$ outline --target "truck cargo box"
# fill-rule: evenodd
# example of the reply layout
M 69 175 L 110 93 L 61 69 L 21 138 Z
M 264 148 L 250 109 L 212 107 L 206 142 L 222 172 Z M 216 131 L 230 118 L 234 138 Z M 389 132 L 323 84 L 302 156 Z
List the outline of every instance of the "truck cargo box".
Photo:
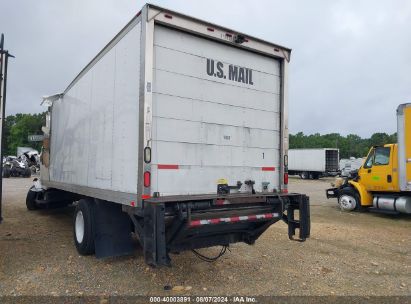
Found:
M 331 148 L 322 148 L 318 149 L 312 148 L 314 149 L 290 149 L 288 152 L 288 167 L 290 175 L 299 175 L 303 178 L 318 178 L 322 176 L 337 175 L 339 171 L 339 150 Z
M 140 17 L 136 17 L 75 79 L 53 103 L 51 110 L 51 141 L 49 174 L 44 174 L 43 183 L 52 186 L 104 194 L 122 192 L 128 203 L 142 196 L 165 195 L 183 195 L 215 193 L 218 179 L 226 179 L 231 186 L 239 181 L 253 180 L 255 191 L 280 191 L 285 188 L 283 158 L 286 153 L 287 126 L 285 112 L 286 102 L 286 76 L 290 50 L 249 37 L 240 42 L 232 42 L 244 36 L 207 24 L 202 24 L 177 15 L 168 16 L 152 6 L 150 20 L 142 23 Z M 151 161 L 144 161 L 143 152 L 151 150 Z M 243 184 L 241 191 L 247 191 L 247 185 Z M 144 187 L 144 174 L 148 184 Z

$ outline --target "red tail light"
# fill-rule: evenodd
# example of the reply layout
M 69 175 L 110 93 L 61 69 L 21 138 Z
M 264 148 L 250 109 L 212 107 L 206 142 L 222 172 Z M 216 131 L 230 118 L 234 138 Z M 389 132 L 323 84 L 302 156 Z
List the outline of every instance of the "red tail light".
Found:
M 144 173 L 144 187 L 150 187 L 151 181 L 151 173 L 147 171 L 145 172 Z
M 284 184 L 287 185 L 288 185 L 289 177 L 288 178 L 288 173 L 284 173 Z

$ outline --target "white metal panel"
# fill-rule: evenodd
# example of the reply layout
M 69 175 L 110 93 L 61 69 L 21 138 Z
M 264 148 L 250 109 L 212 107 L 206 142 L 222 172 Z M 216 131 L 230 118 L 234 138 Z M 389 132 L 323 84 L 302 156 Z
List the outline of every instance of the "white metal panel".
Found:
M 181 35 L 182 32 L 176 31 L 170 28 L 164 27 L 157 27 L 155 34 L 155 45 L 179 51 L 188 55 L 190 55 L 187 59 L 193 56 L 218 59 L 225 62 L 233 63 L 233 48 L 235 51 L 235 56 L 242 65 L 256 70 L 280 76 L 280 64 L 278 60 L 272 60 L 271 58 L 263 56 L 255 55 L 254 54 L 250 56 L 250 52 L 240 50 L 236 48 L 223 46 L 218 46 L 218 53 L 216 50 L 215 44 L 209 40 L 193 35 Z M 201 48 L 193 47 L 198 45 L 201 38 Z
M 206 80 L 173 73 L 168 71 L 160 70 L 156 70 L 155 77 L 155 81 L 153 85 L 156 95 L 169 95 L 175 97 L 179 97 L 187 99 L 192 99 L 203 102 L 216 103 L 224 105 L 230 105 L 247 109 L 257 109 L 265 111 L 279 112 L 279 92 L 275 94 L 265 91 L 261 91 L 252 89 L 242 86 L 236 84 L 228 85 L 222 81 L 218 82 L 214 78 Z M 273 86 L 279 87 L 279 83 L 273 83 Z M 202 74 L 206 72 L 204 67 Z M 182 81 L 185 85 L 179 85 Z
M 288 149 L 288 169 L 291 171 L 312 171 L 325 172 L 326 168 L 326 149 Z
M 411 127 L 411 103 L 399 105 L 397 109 L 397 126 L 398 148 L 398 173 L 399 187 L 401 191 L 411 191 Z
M 231 186 L 238 181 L 254 180 L 256 191 L 262 191 L 262 182 L 269 182 L 269 190 L 279 189 L 280 139 L 280 111 L 279 107 L 280 93 L 280 63 L 275 59 L 202 38 L 183 32 L 156 25 L 154 34 L 153 131 L 152 192 L 158 192 L 162 195 L 216 193 L 217 179 L 226 178 Z M 252 69 L 252 84 L 230 80 L 228 76 L 228 65 Z M 219 60 L 224 67 L 225 78 L 207 74 L 207 59 Z M 158 169 L 157 165 L 177 165 L 177 169 Z M 275 171 L 262 171 L 267 167 L 271 168 L 275 167 Z
M 136 24 L 118 42 L 72 85 L 63 98 L 54 103 L 52 113 L 52 126 L 50 180 L 52 181 L 123 192 L 136 193 L 137 189 L 137 175 L 138 129 L 139 125 L 138 114 L 140 47 L 140 40 L 141 24 Z
M 226 66 L 232 63 L 233 58 L 216 52 L 211 49 L 208 54 L 202 50 L 203 55 L 199 56 L 183 52 L 180 48 L 178 51 L 170 48 L 168 39 L 164 44 L 156 44 L 155 51 L 156 64 L 157 70 L 161 70 L 167 72 L 184 76 L 188 76 L 196 78 L 200 75 L 203 74 L 207 66 L 207 58 L 220 61 Z M 257 66 L 256 62 L 248 60 L 250 56 L 236 56 L 238 61 L 238 65 L 253 69 L 253 79 L 254 85 L 248 89 L 276 94 L 279 92 L 279 74 L 274 74 L 279 70 L 278 66 L 278 62 L 274 60 L 267 61 L 270 63 L 277 63 L 277 64 L 269 64 L 266 66 L 266 62 L 260 64 L 262 66 Z M 213 80 L 220 83 L 241 87 L 242 83 L 237 83 L 230 81 L 228 76 L 225 78 L 214 78 Z M 265 71 L 272 69 L 271 73 Z M 171 56 L 174 60 L 169 60 Z M 212 57 L 209 55 L 215 55 Z

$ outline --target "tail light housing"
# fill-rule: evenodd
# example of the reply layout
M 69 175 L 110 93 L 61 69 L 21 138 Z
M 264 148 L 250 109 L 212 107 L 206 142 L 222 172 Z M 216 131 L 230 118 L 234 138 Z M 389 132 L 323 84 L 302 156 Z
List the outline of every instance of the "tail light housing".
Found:
M 151 173 L 149 171 L 145 171 L 144 174 L 144 187 L 150 187 L 151 183 Z
M 289 178 L 288 173 L 284 173 L 284 184 L 287 185 L 288 185 Z

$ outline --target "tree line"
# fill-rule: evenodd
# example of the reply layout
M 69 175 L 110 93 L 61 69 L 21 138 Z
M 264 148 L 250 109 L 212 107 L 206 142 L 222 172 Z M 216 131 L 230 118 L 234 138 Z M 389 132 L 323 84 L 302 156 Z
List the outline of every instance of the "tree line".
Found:
M 345 136 L 335 133 L 321 135 L 318 133 L 307 135 L 302 132 L 294 134 L 290 134 L 289 139 L 289 145 L 290 149 L 297 148 L 336 148 L 340 149 L 340 158 L 359 157 L 364 157 L 371 146 L 397 142 L 397 138 L 396 133 L 389 135 L 385 133 L 375 133 L 369 138 L 361 138 L 360 136 L 352 134 Z M 22 146 L 26 146 L 31 147 L 40 151 L 42 142 L 28 142 L 28 135 L 42 134 L 41 128 L 45 123 L 46 112 L 35 114 L 19 114 L 7 116 L 5 120 L 5 130 L 4 128 L 5 141 L 3 149 L 3 155 L 16 155 L 17 147 Z
M 16 155 L 17 151 L 17 147 L 32 147 L 40 152 L 42 142 L 30 142 L 27 137 L 30 135 L 43 134 L 41 129 L 45 124 L 46 112 L 35 114 L 23 114 L 19 113 L 15 115 L 10 115 L 5 118 L 4 130 L 4 134 L 5 138 L 3 149 L 3 156 L 12 155 Z
M 317 133 L 309 135 L 308 136 L 301 132 L 289 136 L 289 149 L 304 148 L 338 148 L 340 152 L 340 158 L 359 157 L 365 157 L 371 146 L 381 145 L 391 143 L 397 143 L 397 135 L 396 133 L 389 135 L 385 133 L 375 133 L 369 138 L 362 138 L 358 135 L 352 134 L 345 136 L 335 133 L 321 135 Z

